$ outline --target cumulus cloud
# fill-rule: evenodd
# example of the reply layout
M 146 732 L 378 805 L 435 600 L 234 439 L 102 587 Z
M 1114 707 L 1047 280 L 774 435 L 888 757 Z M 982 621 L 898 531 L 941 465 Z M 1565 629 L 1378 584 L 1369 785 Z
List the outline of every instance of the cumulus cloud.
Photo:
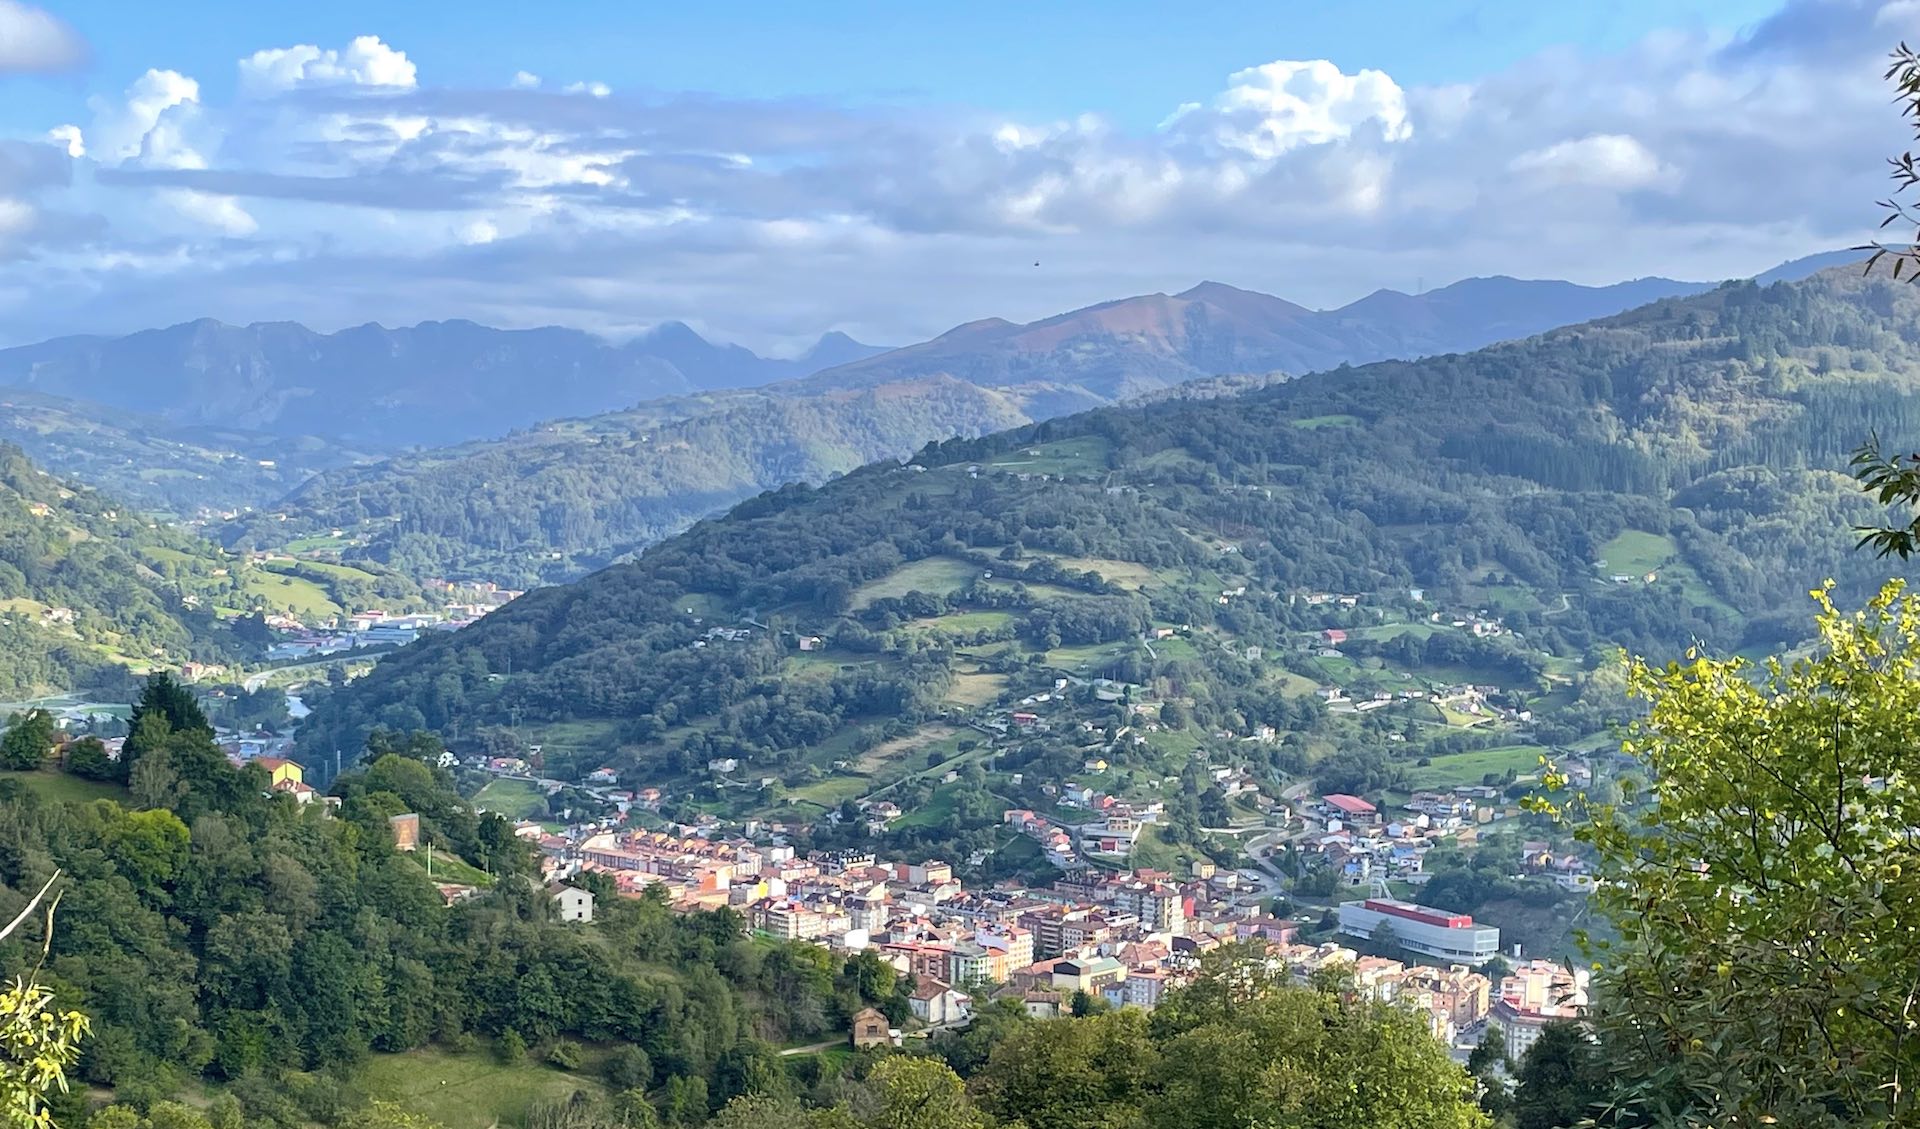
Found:
M 1242 70 L 1229 76 L 1228 87 L 1214 99 L 1209 111 L 1191 103 L 1170 122 L 1173 128 L 1199 132 L 1223 148 L 1269 161 L 1303 145 L 1318 145 L 1350 138 L 1357 129 L 1374 128 L 1384 141 L 1403 141 L 1413 133 L 1403 89 L 1384 72 L 1365 68 L 1350 76 L 1328 60 L 1294 61 L 1281 60 Z
M 46 74 L 71 70 L 85 61 L 88 55 L 86 43 L 71 26 L 46 10 L 15 0 L 0 0 L 0 76 L 11 74 Z
M 1519 154 L 1507 166 L 1514 172 L 1538 177 L 1545 183 L 1564 186 L 1579 185 L 1618 190 L 1641 188 L 1658 183 L 1665 175 L 1658 159 L 1634 137 L 1621 134 L 1594 134 L 1575 140 L 1564 141 Z
M 92 120 L 38 131 L 30 141 L 73 175 L 10 187 L 12 255 L 35 254 L 35 283 L 0 296 L 0 339 L 198 316 L 305 319 L 324 326 L 462 315 L 509 324 L 567 323 L 614 332 L 677 317 L 754 344 L 782 344 L 836 324 L 885 340 L 907 340 L 977 316 L 1033 317 L 1132 291 L 1181 288 L 1206 275 L 1328 306 L 1388 283 L 1500 273 L 1604 282 L 1652 273 L 1707 279 L 1754 271 L 1791 256 L 1859 242 L 1885 189 L 1883 158 L 1909 142 L 1879 80 L 1879 58 L 1892 40 L 1920 34 L 1920 0 L 1794 0 L 1745 34 L 1674 30 L 1609 53 L 1561 49 L 1467 81 L 1424 87 L 1348 60 L 1247 60 L 1249 65 L 1171 105 L 1158 128 L 1126 128 L 1099 110 L 1044 121 L 996 111 L 618 92 L 601 82 L 544 83 L 530 72 L 479 90 L 437 85 L 397 48 L 369 35 L 340 48 L 278 47 L 239 61 L 240 96 L 211 104 L 191 76 L 157 68 L 93 107 Z
M 239 72 L 242 88 L 256 94 L 277 93 L 306 87 L 355 86 L 400 90 L 417 86 L 417 69 L 407 56 L 383 43 L 377 36 L 365 35 L 353 39 L 344 50 L 324 49 L 311 45 L 264 49 L 240 61 Z

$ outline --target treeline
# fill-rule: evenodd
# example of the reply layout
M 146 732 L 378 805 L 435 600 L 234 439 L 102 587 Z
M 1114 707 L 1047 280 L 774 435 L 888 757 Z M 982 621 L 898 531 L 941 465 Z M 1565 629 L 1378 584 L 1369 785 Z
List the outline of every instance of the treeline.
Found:
M 761 490 L 794 481 L 819 480 L 881 458 L 903 455 L 933 437 L 999 430 L 1025 420 L 1007 400 L 957 380 L 929 380 L 821 401 L 745 393 L 685 403 L 695 417 L 661 419 L 658 409 L 616 413 L 466 446 L 322 474 L 285 502 L 289 521 L 243 521 L 224 534 L 228 545 L 270 548 L 292 534 L 375 523 L 377 536 L 351 558 L 379 562 L 413 576 L 477 577 L 522 587 L 567 580 L 618 558 Z
M 314 1100 L 336 1100 L 367 1055 L 426 1045 L 502 1039 L 543 1050 L 567 1039 L 625 1045 L 623 1086 L 660 1101 L 674 1078 L 701 1080 L 713 1105 L 743 1091 L 774 1043 L 837 1035 L 853 1011 L 875 1005 L 904 1020 L 907 1003 L 891 969 L 870 958 L 844 961 L 813 945 L 755 945 L 731 911 L 677 916 L 659 898 L 621 899 L 603 882 L 594 925 L 586 930 L 558 924 L 528 847 L 499 816 L 474 814 L 431 760 L 441 747 L 430 739 L 378 734 L 369 767 L 338 780 L 339 811 L 272 793 L 260 767 L 233 768 L 219 753 L 190 695 L 158 678 L 141 699 L 119 775 L 129 780 L 126 800 L 53 804 L 15 783 L 0 781 L 0 874 L 8 916 L 58 868 L 65 876 L 42 977 L 65 1006 L 79 1007 L 94 1021 L 78 1070 L 85 1083 L 113 1088 L 116 1101 L 144 1109 L 206 1078 L 244 1096 L 274 1093 L 287 1072 L 318 1072 L 328 1080 Z M 396 851 L 388 818 L 408 811 L 420 815 L 422 844 L 486 876 L 481 896 L 448 907 L 418 859 Z M 27 968 L 46 937 L 37 923 L 8 941 L 7 964 Z M 262 1098 L 247 1125 L 306 1124 L 315 1110 L 284 1111 Z M 64 1124 L 81 1124 L 79 1089 L 66 1100 Z M 314 1091 L 313 1079 L 299 1079 L 294 1092 Z

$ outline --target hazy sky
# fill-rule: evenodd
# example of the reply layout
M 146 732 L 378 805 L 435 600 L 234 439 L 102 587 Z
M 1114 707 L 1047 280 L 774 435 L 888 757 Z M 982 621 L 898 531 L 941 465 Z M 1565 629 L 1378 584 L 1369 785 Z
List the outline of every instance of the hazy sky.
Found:
M 1877 223 L 1887 157 L 1909 142 L 1881 77 L 1887 49 L 1920 33 L 1920 0 L 1369 1 L 1298 3 L 620 3 L 46 4 L 0 0 L 0 343 L 189 320 L 300 320 L 320 328 L 462 316 L 498 325 L 569 324 L 617 335 L 678 318 L 715 337 L 777 351 L 837 327 L 869 341 L 903 343 L 981 316 L 1027 319 L 1095 301 L 1216 279 L 1326 307 L 1369 292 L 1495 273 L 1599 283 L 1652 274 L 1705 279 L 1752 273 L 1783 259 L 1858 242 Z

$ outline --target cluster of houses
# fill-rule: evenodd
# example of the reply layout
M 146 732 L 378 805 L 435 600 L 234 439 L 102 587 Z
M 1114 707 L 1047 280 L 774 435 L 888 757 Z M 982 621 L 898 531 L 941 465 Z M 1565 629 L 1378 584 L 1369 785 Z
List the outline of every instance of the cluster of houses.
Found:
M 1204 866 L 1179 879 L 1167 872 L 1078 868 L 1045 889 L 1012 882 L 970 891 L 944 862 L 884 862 L 867 850 L 816 852 L 803 857 L 789 846 L 678 828 L 674 832 L 622 829 L 603 823 L 557 835 L 529 823 L 519 830 L 540 849 L 544 873 L 557 888 L 584 870 L 605 874 L 622 895 L 636 896 L 655 886 L 680 910 L 731 906 L 764 936 L 813 942 L 845 953 L 871 949 L 914 980 L 913 1013 L 931 1027 L 965 1022 L 979 993 L 1017 995 L 1034 1015 L 1056 1015 L 1070 1007 L 1075 992 L 1086 992 L 1124 1006 L 1154 1007 L 1166 987 L 1181 982 L 1201 952 L 1229 940 L 1291 941 L 1297 927 L 1244 905 L 1243 877 Z
M 1442 792 L 1426 791 L 1414 793 L 1401 811 L 1389 818 L 1373 803 L 1353 795 L 1333 793 L 1305 802 L 1310 831 L 1298 844 L 1303 855 L 1333 869 L 1347 886 L 1365 886 L 1377 880 L 1398 879 L 1417 884 L 1425 882 L 1424 859 L 1429 850 L 1446 841 L 1467 849 L 1477 844 L 1482 824 L 1519 816 L 1518 808 L 1501 806 L 1502 793 L 1494 788 L 1466 787 Z
M 1407 1006 L 1426 1017 L 1435 1036 L 1450 1045 L 1476 1042 L 1488 1028 L 1499 1027 L 1505 1035 L 1510 1054 L 1518 1059 L 1538 1038 L 1541 1030 L 1552 1021 L 1579 1019 L 1588 1003 L 1589 972 L 1570 969 L 1548 961 L 1530 961 L 1517 966 L 1497 982 L 1463 964 L 1409 965 L 1397 960 L 1363 955 L 1350 948 L 1331 943 L 1314 946 L 1291 944 L 1276 946 L 1271 952 L 1272 959 L 1285 965 L 1295 978 L 1305 980 L 1324 968 L 1341 967 L 1351 976 L 1355 991 L 1375 1000 Z
M 1360 954 L 1337 944 L 1296 944 L 1298 925 L 1233 904 L 1231 878 L 1198 873 L 1182 880 L 1167 872 L 1080 869 L 1044 889 L 1009 883 L 970 891 L 943 862 L 886 862 L 865 851 L 816 852 L 804 858 L 788 847 L 651 832 L 608 832 L 575 843 L 550 835 L 540 842 L 556 879 L 584 869 L 608 872 L 624 895 L 658 885 L 679 909 L 733 906 L 764 936 L 816 943 L 841 952 L 873 951 L 913 982 L 910 1007 L 918 1024 L 933 1028 L 965 1024 L 979 999 L 1015 999 L 1034 1017 L 1066 1014 L 1078 993 L 1121 1007 L 1154 1008 L 1167 990 L 1190 980 L 1205 952 L 1229 942 L 1264 942 L 1272 959 L 1302 980 L 1337 963 L 1352 973 L 1354 990 L 1425 1014 L 1436 1036 L 1453 1043 L 1500 1025 L 1518 1054 L 1553 1020 L 1577 1017 L 1586 1003 L 1587 976 L 1547 962 L 1528 962 L 1496 983 L 1459 960 L 1414 965 Z M 591 918 L 591 897 L 562 885 L 555 895 L 563 919 Z M 855 1045 L 898 1040 L 900 1032 L 879 1021 L 862 1026 L 855 1018 Z M 1434 913 L 1392 902 L 1398 913 Z M 1417 933 L 1406 918 L 1398 918 L 1410 939 Z
M 1060 870 L 1074 870 L 1087 865 L 1081 853 L 1123 857 L 1130 853 L 1142 830 L 1165 814 L 1163 801 L 1127 801 L 1070 781 L 1059 790 L 1058 803 L 1062 808 L 1080 808 L 1089 812 L 1088 822 L 1071 823 L 1027 809 L 1009 809 L 1001 815 L 1004 823 L 1038 842 L 1050 864 Z

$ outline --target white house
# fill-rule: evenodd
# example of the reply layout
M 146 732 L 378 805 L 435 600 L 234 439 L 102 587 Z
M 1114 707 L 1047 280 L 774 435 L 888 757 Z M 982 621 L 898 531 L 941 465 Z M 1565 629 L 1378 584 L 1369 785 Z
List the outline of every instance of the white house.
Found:
M 593 921 L 594 897 L 590 892 L 570 886 L 560 886 L 554 892 L 554 898 L 558 909 L 559 919 L 564 922 L 589 922 Z
M 928 1026 L 942 1026 L 961 1023 L 970 1017 L 971 997 L 943 982 L 929 977 L 922 979 L 910 998 L 910 1007 L 914 1016 Z

